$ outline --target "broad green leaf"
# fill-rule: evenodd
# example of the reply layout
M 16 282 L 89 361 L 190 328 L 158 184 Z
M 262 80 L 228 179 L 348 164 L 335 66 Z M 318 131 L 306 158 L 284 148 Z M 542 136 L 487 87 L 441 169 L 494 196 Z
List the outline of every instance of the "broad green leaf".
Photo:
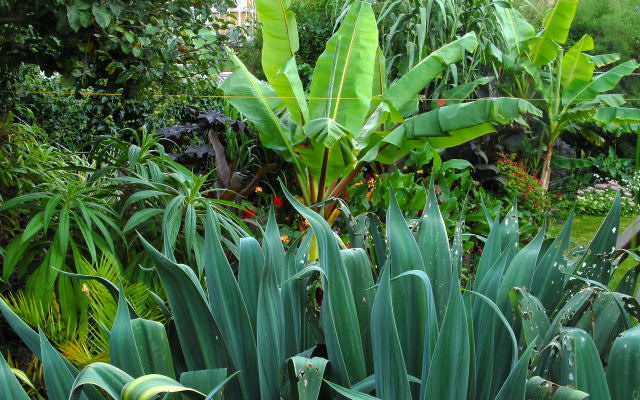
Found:
M 640 326 L 637 326 L 624 332 L 614 341 L 608 360 L 606 375 L 610 393 L 613 400 L 620 400 L 631 399 L 640 392 L 640 380 L 637 375 L 640 370 Z
M 633 60 L 629 60 L 597 76 L 589 82 L 584 82 L 576 81 L 571 85 L 563 90 L 562 97 L 562 102 L 565 108 L 574 104 L 592 100 L 600 94 L 616 88 L 622 78 L 630 74 L 638 68 L 638 63 Z
M 122 391 L 122 400 L 150 400 L 156 398 L 157 395 L 163 393 L 181 393 L 193 399 L 204 399 L 205 395 L 199 391 L 189 388 L 170 378 L 160 375 L 145 375 L 134 380 L 126 384 Z
M 101 389 L 114 399 L 119 399 L 123 388 L 128 383 L 135 379 L 123 371 L 110 364 L 100 362 L 96 362 L 89 365 L 79 372 L 74 382 L 70 393 L 69 400 L 79 400 L 85 386 L 95 386 Z
M 565 53 L 562 63 L 561 76 L 561 83 L 564 88 L 568 87 L 575 81 L 588 82 L 592 81 L 595 65 L 584 52 L 594 49 L 594 42 L 590 35 L 584 35 L 580 40 Z
M 563 43 L 567 40 L 569 32 L 576 10 L 578 4 L 578 0 L 558 0 L 555 5 L 555 6 L 545 17 L 543 24 L 543 37 L 555 41 L 559 43 Z
M 475 34 L 472 31 L 461 38 L 449 43 L 435 51 L 423 59 L 410 70 L 387 88 L 383 93 L 383 98 L 396 110 L 401 110 L 434 79 L 444 71 L 449 65 L 462 60 L 465 56 L 465 52 L 473 52 L 478 44 Z
M 106 6 L 99 6 L 95 3 L 92 8 L 92 12 L 98 25 L 102 28 L 105 29 L 108 27 L 112 20 L 112 16 Z
M 616 53 L 611 53 L 613 54 L 604 54 L 592 56 L 588 56 L 593 63 L 599 68 L 616 62 L 620 60 L 620 54 Z
M 10 368 L 1 352 L 0 355 L 0 398 L 16 400 L 27 400 L 30 398 L 23 389 L 20 383 Z
M 593 115 L 593 119 L 601 123 L 608 124 L 623 125 L 633 123 L 640 123 L 640 109 L 635 108 L 617 107 L 602 107 Z
M 239 377 L 240 386 L 243 391 L 243 398 L 249 399 L 258 397 L 258 388 L 249 382 L 258 375 L 257 366 L 257 357 L 252 327 L 242 294 L 220 242 L 220 227 L 212 209 L 208 206 L 205 229 L 205 246 L 204 244 L 206 281 L 208 292 L 210 309 L 221 332 L 232 360 L 237 370 L 241 371 Z
M 375 59 L 378 46 L 378 31 L 375 18 L 371 4 L 361 1 L 355 1 L 350 7 L 338 30 L 327 43 L 325 51 L 318 58 L 311 81 L 309 106 L 311 119 L 326 118 L 334 120 L 351 132 L 359 132 L 363 125 L 365 117 L 370 109 Z
M 590 394 L 595 399 L 599 399 L 606 400 L 611 398 L 609 392 L 605 375 L 598 352 L 591 338 L 587 333 L 580 329 L 570 328 L 563 328 L 560 332 L 560 384 L 565 385 L 569 385 Z
M 526 21 L 518 11 L 517 8 L 511 7 L 505 7 L 497 2 L 494 2 L 497 17 L 506 46 L 510 53 L 520 54 L 522 43 L 535 35 L 535 30 L 533 26 Z
M 332 147 L 336 142 L 345 137 L 349 137 L 351 133 L 347 128 L 343 126 L 335 120 L 331 118 L 319 118 L 309 121 L 304 127 L 304 133 L 312 140 L 319 143 L 328 148 Z
M 491 123 L 504 124 L 520 119 L 522 114 L 530 113 L 541 117 L 541 112 L 527 101 L 511 98 L 493 98 L 491 99 L 482 99 L 467 103 L 445 106 L 438 109 L 409 118 L 405 122 L 406 137 L 410 139 L 426 137 L 434 148 L 443 148 L 455 146 L 482 135 L 494 131 Z
M 300 100 L 300 93 L 296 93 L 294 87 L 302 87 L 296 64 L 295 55 L 299 47 L 296 17 L 290 9 L 292 0 L 256 0 L 255 5 L 259 20 L 262 25 L 262 66 L 268 81 L 290 111 L 295 122 L 299 124 L 308 119 L 308 115 L 304 97 Z M 287 65 L 292 66 L 287 69 Z M 302 100 L 303 108 L 300 101 Z
M 305 357 L 296 356 L 289 359 L 289 374 L 294 377 L 297 390 L 295 398 L 301 400 L 317 400 L 319 395 L 324 373 L 328 360 L 318 357 L 314 357 L 310 359 Z
M 543 66 L 548 64 L 557 58 L 560 47 L 557 43 L 543 36 L 537 36 L 526 41 L 528 58 L 536 66 Z
M 251 74 L 246 67 L 235 55 L 231 55 L 232 60 L 235 64 L 237 69 L 225 80 L 221 87 L 231 104 L 249 119 L 256 127 L 259 132 L 261 144 L 270 149 L 280 151 L 287 151 L 289 157 L 295 157 L 292 145 L 292 137 L 290 129 L 281 123 L 274 110 L 282 104 L 276 93 L 271 86 L 260 81 Z
M 411 399 L 411 394 L 404 359 L 394 315 L 394 308 L 392 302 L 392 292 L 390 278 L 390 267 L 388 263 L 383 269 L 373 306 L 371 321 L 373 355 L 377 396 L 383 400 L 400 398 L 405 399 Z M 399 286 L 397 289 L 403 290 Z

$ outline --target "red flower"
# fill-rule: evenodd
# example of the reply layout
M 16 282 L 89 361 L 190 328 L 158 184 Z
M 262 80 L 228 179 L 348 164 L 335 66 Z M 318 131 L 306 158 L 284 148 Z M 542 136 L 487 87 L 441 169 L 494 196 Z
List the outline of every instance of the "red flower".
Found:
M 284 206 L 284 202 L 282 198 L 277 196 L 275 198 L 274 196 L 273 202 L 277 208 L 280 208 Z
M 256 212 L 256 210 L 247 207 L 243 212 L 243 217 L 246 218 L 251 218 L 255 216 Z
M 441 107 L 445 105 L 446 101 L 445 99 L 438 99 L 437 103 L 438 107 Z

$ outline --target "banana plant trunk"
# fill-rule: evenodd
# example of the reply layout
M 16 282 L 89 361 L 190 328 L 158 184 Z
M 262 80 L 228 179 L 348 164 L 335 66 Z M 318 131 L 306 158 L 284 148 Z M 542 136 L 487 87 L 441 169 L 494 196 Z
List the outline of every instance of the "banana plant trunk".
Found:
M 549 187 L 551 171 L 551 163 L 553 155 L 553 148 L 555 147 L 551 143 L 547 148 L 544 159 L 543 167 L 541 175 L 542 187 L 544 190 L 548 191 Z

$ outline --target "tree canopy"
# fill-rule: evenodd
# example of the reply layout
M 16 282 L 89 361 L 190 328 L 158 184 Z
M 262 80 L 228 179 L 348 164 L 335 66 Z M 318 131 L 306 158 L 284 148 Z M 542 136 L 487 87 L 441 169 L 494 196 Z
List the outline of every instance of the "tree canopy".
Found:
M 91 87 L 109 90 L 124 88 L 124 95 L 135 95 L 137 90 L 155 82 L 169 90 L 183 78 L 214 72 L 219 64 L 224 44 L 233 36 L 227 21 L 216 16 L 215 9 L 224 10 L 231 0 L 49 0 L 0 0 L 0 64 L 4 65 L 2 73 L 13 72 L 21 63 L 36 64 L 47 74 L 59 72 L 66 87 Z

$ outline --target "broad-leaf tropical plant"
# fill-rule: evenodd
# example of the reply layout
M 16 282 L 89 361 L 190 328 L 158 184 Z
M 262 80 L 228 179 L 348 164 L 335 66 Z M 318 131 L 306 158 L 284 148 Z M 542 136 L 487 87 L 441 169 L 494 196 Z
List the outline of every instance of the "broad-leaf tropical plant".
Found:
M 231 103 L 255 125 L 265 147 L 281 152 L 285 160 L 292 162 L 304 202 L 308 205 L 341 195 L 349 183 L 367 163 L 375 161 L 387 164 L 392 163 L 413 149 L 430 143 L 433 148 L 445 148 L 455 146 L 482 135 L 495 131 L 493 125 L 522 120 L 521 114 L 540 112 L 525 100 L 509 98 L 489 98 L 463 104 L 446 105 L 416 116 L 420 92 L 452 64 L 461 61 L 477 47 L 477 39 L 473 32 L 461 37 L 420 59 L 409 71 L 393 82 L 387 82 L 384 56 L 378 46 L 379 39 L 375 16 L 370 3 L 354 1 L 336 32 L 327 43 L 326 49 L 317 60 L 308 94 L 304 89 L 298 74 L 295 55 L 299 45 L 295 17 L 289 9 L 291 1 L 257 0 L 256 5 L 263 32 L 262 64 L 268 83 L 257 80 L 233 54 L 236 69 L 221 87 Z
M 504 2 L 496 2 L 496 6 L 506 45 L 504 49 L 493 48 L 494 54 L 504 69 L 512 73 L 515 81 L 515 90 L 506 90 L 509 94 L 530 98 L 539 97 L 544 112 L 543 129 L 544 160 L 541 173 L 542 184 L 545 189 L 549 188 L 554 146 L 562 134 L 571 131 L 582 134 L 588 140 L 602 142 L 602 138 L 588 129 L 584 122 L 602 123 L 607 127 L 612 123 L 618 126 L 639 122 L 632 114 L 634 109 L 621 108 L 626 103 L 622 95 L 606 93 L 617 88 L 620 81 L 638 68 L 638 62 L 631 60 L 621 63 L 603 73 L 596 73 L 595 69 L 618 62 L 620 56 L 616 54 L 590 55 L 585 52 L 594 49 L 594 40 L 586 34 L 568 50 L 564 49 L 579 0 L 560 0 L 548 12 L 544 19 L 542 29 L 537 33 L 532 25 L 525 21 L 515 7 L 505 7 Z

